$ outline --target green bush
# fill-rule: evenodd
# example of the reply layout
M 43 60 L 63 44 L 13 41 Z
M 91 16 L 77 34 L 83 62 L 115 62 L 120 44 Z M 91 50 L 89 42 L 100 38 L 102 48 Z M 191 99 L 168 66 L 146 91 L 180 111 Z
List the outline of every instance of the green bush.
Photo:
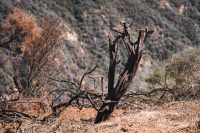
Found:
M 199 94 L 200 90 L 199 86 L 200 82 L 199 73 L 200 75 L 200 67 L 199 69 L 200 60 L 196 54 L 192 55 L 190 55 L 186 57 L 177 57 L 173 58 L 171 62 L 167 65 L 166 65 L 164 69 L 161 68 L 154 71 L 151 76 L 146 79 L 146 81 L 148 84 L 150 89 L 153 90 L 159 90 L 160 88 L 160 91 L 155 91 L 157 92 L 153 93 L 152 94 L 155 99 L 155 95 L 158 99 L 157 100 L 169 101 L 180 100 L 198 99 L 200 98 Z

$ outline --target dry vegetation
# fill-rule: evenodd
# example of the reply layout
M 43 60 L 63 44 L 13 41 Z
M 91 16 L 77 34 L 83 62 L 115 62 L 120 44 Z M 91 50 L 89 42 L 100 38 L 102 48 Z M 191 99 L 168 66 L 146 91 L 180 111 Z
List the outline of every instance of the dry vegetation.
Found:
M 154 75 L 148 79 L 152 90 L 149 92 L 135 92 L 124 95 L 127 91 L 129 84 L 134 77 L 143 54 L 144 44 L 147 35 L 152 33 L 153 31 L 146 28 L 139 31 L 138 40 L 133 43 L 130 36 L 129 29 L 131 25 L 127 25 L 127 23 L 122 23 L 122 31 L 114 29 L 116 36 L 113 40 L 109 37 L 110 65 L 108 75 L 108 94 L 103 94 L 103 80 L 101 77 L 101 94 L 95 91 L 95 86 L 92 90 L 83 85 L 84 78 L 95 70 L 96 66 L 89 71 L 83 74 L 79 81 L 70 81 L 63 79 L 59 79 L 57 75 L 59 55 L 58 51 L 62 48 L 63 40 L 63 31 L 60 22 L 46 18 L 39 19 L 34 16 L 23 11 L 17 8 L 14 8 L 3 25 L 4 32 L 8 32 L 8 36 L 3 41 L 0 45 L 0 47 L 12 50 L 15 45 L 12 55 L 17 57 L 14 64 L 15 70 L 13 78 L 15 84 L 9 94 L 1 94 L 0 121 L 0 132 L 20 132 L 24 133 L 35 132 L 47 133 L 52 132 L 120 132 L 136 132 L 140 133 L 159 132 L 175 132 L 179 133 L 198 132 L 199 128 L 198 121 L 200 121 L 200 100 L 182 101 L 178 100 L 189 100 L 197 95 L 199 83 L 198 76 L 199 68 L 195 65 L 190 66 L 190 62 L 184 61 L 179 61 L 171 64 L 164 73 Z M 127 52 L 128 58 L 124 68 L 116 83 L 115 71 L 117 65 L 122 62 L 118 59 L 118 54 L 120 39 L 122 40 Z M 50 91 L 49 82 L 55 82 L 60 84 L 67 83 L 69 88 L 63 90 L 55 89 Z M 152 97 L 159 101 L 165 99 L 162 105 L 159 106 L 145 103 L 145 98 Z M 137 101 L 132 97 L 137 95 L 137 99 L 143 99 L 131 108 L 121 109 L 126 104 L 135 104 L 131 101 Z M 54 104 L 63 94 L 69 99 L 67 102 Z M 187 95 L 191 90 L 188 89 L 195 90 L 195 94 Z M 107 122 L 99 123 L 107 119 L 111 116 Z M 130 99 L 128 100 L 119 101 L 122 99 Z M 101 124 L 94 125 L 93 122 Z M 15 94 L 14 98 L 10 96 Z M 114 110 L 116 106 L 119 108 Z
M 103 132 L 110 133 L 126 132 L 133 133 L 131 132 L 146 133 L 153 133 L 151 132 L 158 133 L 198 133 L 199 127 L 198 129 L 198 124 L 200 112 L 199 105 L 200 107 L 200 101 L 197 100 L 195 101 L 175 102 L 167 103 L 161 106 L 153 106 L 145 105 L 141 103 L 142 107 L 141 109 L 129 110 L 116 109 L 109 120 L 105 122 L 95 125 L 93 123 L 96 113 L 95 109 L 89 108 L 84 108 L 80 110 L 74 107 L 70 107 L 64 110 L 58 118 L 51 119 L 50 121 L 44 124 L 35 123 L 31 121 L 25 120 L 22 122 L 20 127 L 18 129 L 18 124 L 11 123 L 9 124 L 5 124 L 1 123 L 1 132 L 6 131 L 14 132 L 16 131 L 26 133 L 32 132 L 45 133 L 54 132 L 58 133 L 67 132 L 71 133 L 75 132 L 88 133 L 105 133 Z
M 2 26 L 5 32 L 10 32 L 11 34 L 9 37 L 8 41 L 1 44 L 2 46 L 9 45 L 10 49 L 15 46 L 19 49 L 15 51 L 19 58 L 15 60 L 15 75 L 13 76 L 15 81 L 15 85 L 19 92 L 27 96 L 36 96 L 39 94 L 38 91 L 43 91 L 46 89 L 45 87 L 48 82 L 47 76 L 46 78 L 43 73 L 45 73 L 50 76 L 54 76 L 57 72 L 56 68 L 59 67 L 56 60 L 59 55 L 58 50 L 61 49 L 63 31 L 61 30 L 60 23 L 55 20 L 49 20 L 48 18 L 44 18 L 36 19 L 36 17 L 21 10 L 17 8 L 14 8 L 7 18 L 6 22 Z
M 18 8 L 14 8 L 8 16 L 6 22 L 2 25 L 3 29 L 5 32 L 11 29 L 12 29 L 15 35 L 18 34 L 17 36 L 19 36 L 19 34 L 25 35 L 25 37 L 21 43 L 23 44 L 21 45 L 25 45 L 26 49 L 29 49 L 26 47 L 31 47 L 28 45 L 33 45 L 37 40 L 39 36 L 39 28 L 36 22 L 36 18 L 34 16 L 27 13 Z

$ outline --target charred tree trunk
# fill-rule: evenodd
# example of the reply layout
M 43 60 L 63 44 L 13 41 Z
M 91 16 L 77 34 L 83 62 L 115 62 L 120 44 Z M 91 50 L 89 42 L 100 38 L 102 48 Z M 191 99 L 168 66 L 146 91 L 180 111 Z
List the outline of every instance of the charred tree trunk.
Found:
M 113 41 L 109 38 L 109 42 L 110 62 L 108 76 L 108 94 L 105 100 L 105 101 L 98 112 L 96 118 L 95 123 L 98 123 L 103 121 L 107 119 L 111 114 L 113 112 L 114 108 L 118 103 L 121 97 L 124 95 L 128 88 L 130 83 L 135 75 L 140 61 L 143 54 L 143 52 L 144 42 L 148 34 L 152 33 L 153 31 L 154 30 L 149 31 L 147 28 L 139 30 L 139 35 L 137 40 L 135 43 L 131 42 L 130 37 L 130 35 L 128 31 L 129 26 L 124 22 L 123 25 L 123 31 L 114 30 L 119 34 Z M 115 73 L 115 69 L 117 65 L 119 62 L 117 59 L 118 43 L 119 39 L 122 39 L 125 45 L 128 52 L 128 59 L 124 69 L 122 73 L 121 73 L 116 85 L 114 86 Z

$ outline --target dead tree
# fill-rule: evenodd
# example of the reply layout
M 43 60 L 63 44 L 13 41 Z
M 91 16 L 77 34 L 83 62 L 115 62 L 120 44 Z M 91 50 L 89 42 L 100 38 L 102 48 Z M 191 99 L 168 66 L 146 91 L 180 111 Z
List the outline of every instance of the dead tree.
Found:
M 104 95 L 103 90 L 103 78 L 101 78 L 101 83 L 102 95 L 95 92 L 85 88 L 82 84 L 85 77 L 93 72 L 96 68 L 96 65 L 91 71 L 85 72 L 79 82 L 73 82 L 65 80 L 61 80 L 53 78 L 45 71 L 44 66 L 46 65 L 40 65 L 44 56 L 41 56 L 41 59 L 33 56 L 35 58 L 30 58 L 31 64 L 35 66 L 31 69 L 30 69 L 33 75 L 31 73 L 30 79 L 34 79 L 38 74 L 38 72 L 46 78 L 53 81 L 70 84 L 75 87 L 75 91 L 71 90 L 70 88 L 62 90 L 53 90 L 50 94 L 57 92 L 63 92 L 59 96 L 52 101 L 52 114 L 43 118 L 44 119 L 39 119 L 33 116 L 19 112 L 7 110 L 0 110 L 0 112 L 3 116 L 0 115 L 0 119 L 5 119 L 4 115 L 10 119 L 8 120 L 13 120 L 12 116 L 16 116 L 20 120 L 24 118 L 43 123 L 47 121 L 51 117 L 59 116 L 59 115 L 63 109 L 73 104 L 74 101 L 80 107 L 79 98 L 87 99 L 94 109 L 98 112 L 94 123 L 98 123 L 106 120 L 111 114 L 121 98 L 123 97 L 136 73 L 141 59 L 143 54 L 144 44 L 145 40 L 149 34 L 153 33 L 153 30 L 148 30 L 147 28 L 139 30 L 138 40 L 134 43 L 131 41 L 130 36 L 128 29 L 131 26 L 126 23 L 122 23 L 123 31 L 114 30 L 118 34 L 113 41 L 109 36 L 109 48 L 110 60 L 108 76 L 108 93 L 105 97 L 105 100 L 103 100 Z M 128 57 L 127 62 L 125 66 L 116 83 L 115 82 L 116 71 L 115 70 L 117 66 L 120 62 L 118 59 L 119 41 L 122 40 L 126 48 L 128 53 Z M 61 97 L 66 91 L 72 93 L 72 95 L 68 95 L 71 99 L 65 103 L 61 103 L 57 105 L 54 105 L 53 102 Z M 96 107 L 94 99 L 100 99 L 103 103 L 100 109 Z M 18 82 L 17 78 L 15 76 L 14 78 L 17 89 L 21 91 L 21 86 Z M 48 58 L 48 51 L 44 52 Z M 49 61 L 45 60 L 44 64 Z M 94 88 L 96 86 L 94 82 Z M 48 49 L 51 50 L 51 48 Z
M 114 108 L 118 103 L 120 99 L 125 93 L 128 89 L 129 85 L 134 77 L 138 68 L 139 64 L 143 54 L 144 44 L 145 40 L 149 34 L 153 33 L 153 30 L 148 30 L 147 28 L 139 30 L 139 35 L 137 41 L 134 43 L 131 41 L 130 36 L 128 29 L 131 26 L 124 22 L 122 23 L 123 27 L 123 31 L 115 30 L 114 31 L 118 33 L 118 35 L 113 41 L 109 36 L 109 48 L 110 60 L 108 76 L 108 93 L 106 97 L 104 102 L 100 108 L 97 114 L 95 121 L 96 124 L 105 120 L 110 116 L 114 109 Z M 119 62 L 117 58 L 118 48 L 118 43 L 120 39 L 122 39 L 124 44 L 125 45 L 128 52 L 128 59 L 123 71 L 120 75 L 116 84 L 117 85 L 114 85 L 115 81 L 115 70 L 117 65 L 120 61 Z

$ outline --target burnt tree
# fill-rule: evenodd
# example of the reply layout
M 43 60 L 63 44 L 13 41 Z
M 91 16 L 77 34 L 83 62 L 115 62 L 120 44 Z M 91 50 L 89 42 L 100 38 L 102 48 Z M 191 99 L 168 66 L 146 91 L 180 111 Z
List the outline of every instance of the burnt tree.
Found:
M 122 23 L 123 29 L 124 30 L 120 31 L 115 29 L 114 31 L 118 34 L 114 40 L 112 40 L 109 36 L 109 48 L 110 60 L 108 76 L 108 93 L 104 101 L 97 114 L 95 121 L 96 124 L 105 120 L 110 116 L 114 109 L 114 108 L 118 103 L 121 97 L 124 95 L 136 73 L 139 64 L 143 54 L 144 44 L 145 40 L 149 34 L 153 33 L 153 30 L 148 30 L 147 28 L 141 29 L 140 29 L 137 41 L 136 42 L 132 42 L 130 38 L 130 34 L 128 30 L 130 26 L 125 22 Z M 115 86 L 114 82 L 115 84 L 115 70 L 117 65 L 120 61 L 117 59 L 118 47 L 118 43 L 120 39 L 121 39 L 126 47 L 128 54 L 128 59 L 123 71 L 120 75 L 116 84 Z
M 146 28 L 139 30 L 139 34 L 136 42 L 132 42 L 130 37 L 129 28 L 131 26 L 124 22 L 123 22 L 121 26 L 122 30 L 113 29 L 118 34 L 113 41 L 109 36 L 109 48 L 110 60 L 108 76 L 108 94 L 104 96 L 103 89 L 103 79 L 101 76 L 101 87 L 102 93 L 95 92 L 96 86 L 94 83 L 94 90 L 89 88 L 85 88 L 83 84 L 84 79 L 93 72 L 96 68 L 96 66 L 88 72 L 84 73 L 79 81 L 70 81 L 62 79 L 53 78 L 47 69 L 52 62 L 48 60 L 53 60 L 55 56 L 54 55 L 59 47 L 62 42 L 60 36 L 62 32 L 57 28 L 56 23 L 50 23 L 46 22 L 43 29 L 47 29 L 42 32 L 42 33 L 37 42 L 33 44 L 32 51 L 27 52 L 27 57 L 30 62 L 30 69 L 28 79 L 30 86 L 32 86 L 32 81 L 44 79 L 57 82 L 69 84 L 71 88 L 61 89 L 57 89 L 50 91 L 49 95 L 56 93 L 59 95 L 54 99 L 52 99 L 51 104 L 52 113 L 42 119 L 38 119 L 37 117 L 21 112 L 10 110 L 0 109 L 0 119 L 7 120 L 12 121 L 10 122 L 16 121 L 16 117 L 20 121 L 25 118 L 36 122 L 43 123 L 48 122 L 48 119 L 59 116 L 62 111 L 67 107 L 73 104 L 77 105 L 78 107 L 86 105 L 90 105 L 98 112 L 96 117 L 95 124 L 106 120 L 111 114 L 121 98 L 124 96 L 130 96 L 128 95 L 124 95 L 128 88 L 130 83 L 134 77 L 138 68 L 141 59 L 143 54 L 144 48 L 144 44 L 145 40 L 149 34 L 153 33 L 153 31 Z M 127 50 L 127 60 L 124 69 L 115 83 L 116 75 L 116 67 L 120 62 L 118 59 L 119 43 L 121 39 Z M 63 103 L 55 104 L 58 99 L 65 93 L 63 92 L 68 92 L 67 95 L 69 97 L 69 101 Z M 25 89 L 20 83 L 17 76 L 15 75 L 14 80 L 16 87 L 21 94 Z M 2 102 L 9 103 L 36 103 L 43 104 L 39 101 L 16 101 L 20 99 L 20 97 L 14 101 L 10 101 Z M 101 101 L 102 105 L 100 108 L 96 107 L 96 103 L 95 103 L 97 99 Z M 139 94 L 131 94 L 134 95 L 146 95 L 146 93 L 141 93 Z M 88 100 L 89 101 L 85 103 L 84 100 Z M 79 102 L 82 98 L 83 102 Z M 43 109 L 45 107 L 39 106 Z M 164 90 L 167 91 L 168 87 Z M 159 89 L 154 91 L 160 91 Z M 155 92 L 153 91 L 148 94 Z M 41 87 L 39 85 L 38 89 Z M 89 77 L 95 78 L 91 76 Z M 43 45 L 40 44 L 47 44 Z M 48 67 L 45 66 L 48 65 Z

